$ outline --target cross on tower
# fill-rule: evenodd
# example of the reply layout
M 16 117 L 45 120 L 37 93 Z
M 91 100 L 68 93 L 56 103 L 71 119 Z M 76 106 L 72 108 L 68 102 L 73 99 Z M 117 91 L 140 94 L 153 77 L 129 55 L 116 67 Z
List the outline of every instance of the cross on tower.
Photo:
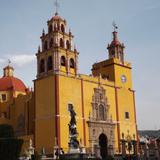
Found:
M 8 60 L 8 65 L 12 64 L 11 63 L 11 60 L 9 58 Z
M 114 32 L 115 31 L 119 28 L 118 27 L 115 22 L 114 20 L 112 24 L 114 28 Z
M 56 9 L 56 14 L 58 14 L 59 4 L 58 0 L 55 0 L 54 4 Z

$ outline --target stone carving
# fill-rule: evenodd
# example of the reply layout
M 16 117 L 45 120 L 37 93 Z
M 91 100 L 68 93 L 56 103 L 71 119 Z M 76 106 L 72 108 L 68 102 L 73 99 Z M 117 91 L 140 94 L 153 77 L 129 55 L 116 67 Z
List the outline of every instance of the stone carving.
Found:
M 94 88 L 94 96 L 93 94 L 91 105 L 92 103 L 92 109 L 89 114 L 89 119 L 87 123 L 88 123 L 89 131 L 89 137 L 90 147 L 92 148 L 92 152 L 96 153 L 97 156 L 100 157 L 101 146 L 99 144 L 99 138 L 101 134 L 107 135 L 105 136 L 108 137 L 108 142 L 106 148 L 108 149 L 108 153 L 109 155 L 113 155 L 114 149 L 114 145 L 113 147 L 114 141 L 114 135 L 113 135 L 115 127 L 115 123 L 112 120 L 111 116 L 109 116 L 109 105 L 108 100 L 106 96 L 106 91 L 103 87 L 99 86 L 96 88 Z

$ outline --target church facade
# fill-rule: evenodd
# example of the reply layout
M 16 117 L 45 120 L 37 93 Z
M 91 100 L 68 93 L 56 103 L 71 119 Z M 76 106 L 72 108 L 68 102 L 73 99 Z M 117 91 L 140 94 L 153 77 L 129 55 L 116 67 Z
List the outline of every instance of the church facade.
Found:
M 122 149 L 121 142 L 122 138 L 128 140 L 138 140 L 135 104 L 135 92 L 132 86 L 131 64 L 125 61 L 124 54 L 124 44 L 119 41 L 116 29 L 113 32 L 113 41 L 107 46 L 108 52 L 108 59 L 94 64 L 92 66 L 92 75 L 85 75 L 78 73 L 78 58 L 79 54 L 75 47 L 73 47 L 73 34 L 67 30 L 67 22 L 56 13 L 47 23 L 48 29 L 47 33 L 43 32 L 41 38 L 42 45 L 36 54 L 37 60 L 37 75 L 34 81 L 34 91 L 29 90 L 19 82 L 15 87 L 15 83 L 11 83 L 10 88 L 5 87 L 1 87 L 2 80 L 3 85 L 9 81 L 4 81 L 3 78 L 14 79 L 13 69 L 10 65 L 4 71 L 4 75 L 0 80 L 0 96 L 1 96 L 0 109 L 1 116 L 0 121 L 1 124 L 7 123 L 12 125 L 17 135 L 25 139 L 26 145 L 29 138 L 33 139 L 36 151 L 40 152 L 44 147 L 47 153 L 52 153 L 54 145 L 57 145 L 66 151 L 68 150 L 69 132 L 68 126 L 70 119 L 68 108 L 72 105 L 76 114 L 77 127 L 79 142 L 90 151 L 95 152 L 101 147 L 105 147 L 109 153 L 122 153 Z M 16 91 L 16 93 L 7 96 L 14 91 Z M 20 85 L 22 90 L 18 90 Z M 19 130 L 17 131 L 18 126 L 19 126 Z M 8 99 L 4 97 L 10 97 Z

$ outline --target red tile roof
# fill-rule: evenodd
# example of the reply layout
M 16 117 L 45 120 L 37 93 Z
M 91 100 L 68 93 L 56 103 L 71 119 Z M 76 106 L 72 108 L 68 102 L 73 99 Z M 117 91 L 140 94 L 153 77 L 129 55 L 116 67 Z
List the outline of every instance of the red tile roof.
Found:
M 120 42 L 117 40 L 113 40 L 111 43 L 112 46 L 120 45 Z
M 15 91 L 26 92 L 26 88 L 27 89 L 23 82 L 19 79 L 14 77 L 11 77 L 7 76 L 9 77 L 4 77 L 0 78 L 0 91 L 9 91 L 7 90 Z

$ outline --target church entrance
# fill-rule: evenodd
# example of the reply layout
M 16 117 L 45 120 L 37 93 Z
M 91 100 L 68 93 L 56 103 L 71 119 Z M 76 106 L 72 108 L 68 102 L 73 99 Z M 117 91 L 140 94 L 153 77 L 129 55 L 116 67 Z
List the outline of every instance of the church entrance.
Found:
M 103 132 L 101 135 L 100 133 L 99 139 L 100 153 L 100 154 L 102 158 L 102 159 L 106 159 L 108 155 L 108 141 L 107 137 Z

